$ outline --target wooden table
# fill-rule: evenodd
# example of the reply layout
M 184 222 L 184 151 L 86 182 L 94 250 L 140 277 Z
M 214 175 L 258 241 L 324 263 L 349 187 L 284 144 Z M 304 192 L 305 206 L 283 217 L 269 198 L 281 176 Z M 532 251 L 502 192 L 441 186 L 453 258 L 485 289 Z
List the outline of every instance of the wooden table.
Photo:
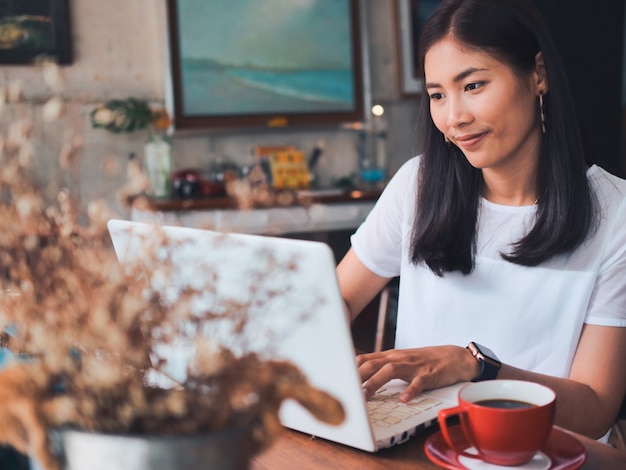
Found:
M 438 429 L 436 427 L 423 434 L 414 437 L 407 442 L 375 453 L 370 453 L 354 449 L 293 431 L 287 431 L 266 451 L 254 459 L 250 470 L 316 470 L 339 469 L 372 470 L 399 470 L 440 469 L 440 467 L 430 461 L 423 450 L 426 439 Z M 626 470 L 626 453 L 619 451 L 608 446 L 578 435 L 574 435 L 585 445 L 587 452 L 587 460 L 582 468 L 586 470 Z

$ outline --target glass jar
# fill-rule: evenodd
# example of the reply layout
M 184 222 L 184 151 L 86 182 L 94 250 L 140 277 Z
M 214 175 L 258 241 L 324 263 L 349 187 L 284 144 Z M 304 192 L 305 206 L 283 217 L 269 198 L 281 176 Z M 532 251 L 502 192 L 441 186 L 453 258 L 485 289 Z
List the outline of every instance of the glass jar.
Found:
M 167 138 L 160 134 L 151 134 L 148 140 L 144 146 L 144 162 L 150 183 L 153 196 L 157 198 L 166 198 L 170 196 L 171 186 L 172 158 L 171 144 Z

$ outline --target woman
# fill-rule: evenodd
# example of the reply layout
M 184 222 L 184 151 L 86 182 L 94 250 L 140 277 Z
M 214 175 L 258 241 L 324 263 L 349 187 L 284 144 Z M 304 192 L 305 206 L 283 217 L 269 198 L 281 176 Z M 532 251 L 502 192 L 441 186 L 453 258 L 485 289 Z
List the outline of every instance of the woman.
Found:
M 603 437 L 614 421 L 626 389 L 626 182 L 593 165 L 589 166 L 564 71 L 548 32 L 529 0 L 444 0 L 423 29 L 420 55 L 424 70 L 425 95 L 422 101 L 423 154 L 407 162 L 395 175 L 366 221 L 352 237 L 352 247 L 336 269 L 348 312 L 353 319 L 393 276 L 401 276 L 395 350 L 358 356 L 358 365 L 368 395 L 392 378 L 402 378 L 409 384 L 401 399 L 407 401 L 419 392 L 461 381 L 492 379 L 518 379 L 539 382 L 552 387 L 558 394 L 556 424 L 595 438 Z

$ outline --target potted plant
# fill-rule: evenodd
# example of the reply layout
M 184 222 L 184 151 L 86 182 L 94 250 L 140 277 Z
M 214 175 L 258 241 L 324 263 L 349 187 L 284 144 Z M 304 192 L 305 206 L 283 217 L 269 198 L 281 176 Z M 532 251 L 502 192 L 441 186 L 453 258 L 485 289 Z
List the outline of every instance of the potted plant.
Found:
M 297 367 L 287 361 L 266 358 L 262 352 L 247 348 L 254 312 L 245 305 L 222 306 L 221 310 L 191 308 L 195 295 L 211 290 L 211 284 L 186 288 L 175 302 L 168 301 L 137 265 L 121 266 L 111 246 L 106 222 L 111 216 L 102 204 L 94 201 L 88 208 L 87 220 L 81 220 L 68 190 L 60 191 L 54 200 L 47 200 L 21 149 L 28 140 L 29 126 L 24 126 L 4 140 L 0 176 L 0 323 L 3 345 L 15 352 L 15 358 L 0 371 L 0 441 L 32 456 L 35 464 L 48 470 L 84 468 L 154 468 L 203 469 L 213 461 L 222 468 L 245 468 L 251 456 L 268 446 L 282 429 L 277 412 L 284 399 L 295 399 L 318 418 L 329 423 L 340 423 L 345 415 L 339 401 L 310 385 Z M 167 382 L 150 380 L 153 374 L 170 379 L 169 357 L 160 350 L 181 340 L 193 345 L 194 355 L 185 366 L 185 379 Z M 237 347 L 231 349 L 206 333 L 214 322 L 230 322 Z M 167 268 L 169 243 L 165 238 L 143 254 L 156 257 Z M 100 465 L 122 456 L 113 467 Z M 97 453 L 96 448 L 108 450 L 106 458 Z M 164 268 L 162 282 L 167 282 L 167 272 Z M 200 466 L 194 468 L 193 452 Z M 181 464 L 181 455 L 189 458 Z
M 172 169 L 172 146 L 166 134 L 173 122 L 166 110 L 161 108 L 154 109 L 145 101 L 131 97 L 126 99 L 114 99 L 100 104 L 93 109 L 90 114 L 91 126 L 96 129 L 103 129 L 114 134 L 130 133 L 148 129 L 148 137 L 143 149 L 144 157 L 144 163 L 149 178 L 153 196 L 159 198 L 170 196 L 171 188 L 170 180 Z

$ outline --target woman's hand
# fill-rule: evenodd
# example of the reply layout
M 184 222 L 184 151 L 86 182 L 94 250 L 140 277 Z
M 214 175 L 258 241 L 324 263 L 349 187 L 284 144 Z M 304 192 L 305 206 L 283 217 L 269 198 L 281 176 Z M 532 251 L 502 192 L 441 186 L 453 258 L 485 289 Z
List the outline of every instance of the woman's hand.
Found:
M 399 350 L 389 350 L 381 352 L 357 355 L 357 363 L 366 398 L 370 397 L 381 387 L 391 379 L 401 379 L 409 383 L 399 399 L 403 402 L 409 401 L 424 390 L 433 389 L 464 381 L 470 381 L 480 373 L 480 365 L 467 349 L 457 346 L 436 346 L 422 348 Z

